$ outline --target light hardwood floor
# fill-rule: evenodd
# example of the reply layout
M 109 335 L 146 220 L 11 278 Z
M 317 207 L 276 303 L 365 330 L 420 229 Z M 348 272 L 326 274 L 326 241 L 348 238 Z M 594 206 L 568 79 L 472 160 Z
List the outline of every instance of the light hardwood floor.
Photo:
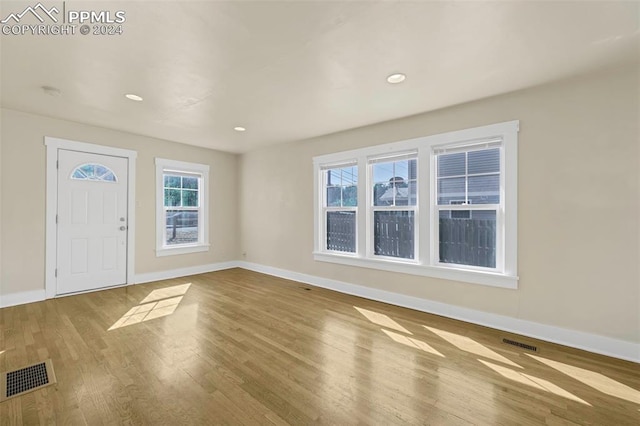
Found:
M 0 310 L 0 370 L 6 371 L 51 357 L 59 384 L 0 403 L 0 424 L 68 424 L 72 425 L 129 424 L 171 425 L 192 424 L 363 424 L 382 425 L 399 424 L 486 425 L 509 424 L 573 424 L 640 425 L 640 378 L 639 365 L 339 293 L 237 269 L 62 298 Z M 538 346 L 536 353 L 501 343 L 504 337 Z

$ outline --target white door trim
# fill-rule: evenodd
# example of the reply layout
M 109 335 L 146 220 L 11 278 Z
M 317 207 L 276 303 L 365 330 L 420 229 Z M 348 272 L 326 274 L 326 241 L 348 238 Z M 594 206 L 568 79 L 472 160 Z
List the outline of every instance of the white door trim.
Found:
M 58 150 L 61 149 L 128 158 L 128 207 L 127 264 L 127 284 L 135 284 L 135 199 L 136 177 L 135 173 L 137 152 L 129 150 L 50 137 L 44 137 L 44 143 L 46 147 L 46 214 L 45 251 L 45 290 L 47 300 L 56 296 L 56 286 L 57 282 L 55 273 L 57 262 L 57 229 L 56 224 L 58 176 L 57 169 Z

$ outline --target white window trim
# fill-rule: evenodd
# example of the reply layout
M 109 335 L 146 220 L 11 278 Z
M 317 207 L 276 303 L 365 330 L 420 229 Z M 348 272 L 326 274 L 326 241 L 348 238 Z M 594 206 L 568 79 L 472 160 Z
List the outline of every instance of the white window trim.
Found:
M 320 261 L 458 281 L 517 290 L 518 283 L 517 266 L 517 170 L 519 120 L 484 126 L 348 151 L 313 157 L 314 169 L 314 259 Z M 433 217 L 435 209 L 431 208 L 436 184 L 433 174 L 435 157 L 433 148 L 444 145 L 469 145 L 476 141 L 492 139 L 501 138 L 503 151 L 501 175 L 504 181 L 502 197 L 505 209 L 501 249 L 499 263 L 502 272 L 458 265 L 442 264 L 434 262 L 436 239 L 430 237 L 437 232 Z M 371 231 L 372 225 L 368 207 L 371 203 L 371 195 L 368 189 L 369 159 L 411 150 L 418 150 L 418 202 L 415 214 L 423 213 L 416 223 L 416 260 L 374 257 L 369 253 L 373 236 Z M 323 183 L 320 177 L 322 168 L 332 164 L 339 164 L 353 159 L 357 159 L 358 173 L 357 252 L 348 254 L 325 250 L 322 221 Z M 367 204 L 362 209 L 361 200 Z
M 210 246 L 209 241 L 209 192 L 208 188 L 209 182 L 209 165 L 172 160 L 160 158 L 155 158 L 156 172 L 156 257 L 185 254 L 208 251 Z M 194 244 L 183 244 L 176 246 L 166 246 L 164 243 L 165 236 L 164 189 L 164 183 L 163 174 L 168 170 L 200 174 L 202 175 L 201 184 L 199 191 L 202 212 L 201 219 L 199 226 L 202 226 L 203 238 L 201 242 Z
M 420 226 L 419 214 L 420 210 L 419 205 L 419 192 L 418 195 L 418 203 L 415 205 L 400 206 L 396 205 L 392 206 L 373 206 L 373 185 L 375 185 L 373 174 L 373 163 L 382 161 L 386 159 L 390 162 L 403 157 L 419 160 L 417 152 L 401 152 L 397 155 L 377 157 L 378 156 L 368 156 L 366 164 L 367 185 L 370 186 L 366 188 L 367 194 L 366 204 L 365 208 L 367 212 L 367 242 L 367 258 L 389 262 L 397 262 L 412 265 L 419 265 L 419 251 L 420 247 L 418 239 Z M 375 254 L 375 245 L 373 236 L 374 228 L 374 217 L 376 211 L 410 211 L 414 213 L 414 226 L 415 230 L 414 245 L 414 259 L 400 258 Z M 416 181 L 419 189 L 419 171 L 420 167 L 418 163 L 418 175 Z

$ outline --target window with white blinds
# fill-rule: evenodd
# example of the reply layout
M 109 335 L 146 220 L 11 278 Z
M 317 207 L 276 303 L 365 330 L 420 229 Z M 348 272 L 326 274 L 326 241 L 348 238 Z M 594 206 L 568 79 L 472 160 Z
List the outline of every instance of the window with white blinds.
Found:
M 314 256 L 316 260 L 509 288 L 517 288 L 517 136 L 520 122 L 513 121 L 344 152 L 325 155 L 313 158 L 317 178 L 316 193 L 316 232 Z

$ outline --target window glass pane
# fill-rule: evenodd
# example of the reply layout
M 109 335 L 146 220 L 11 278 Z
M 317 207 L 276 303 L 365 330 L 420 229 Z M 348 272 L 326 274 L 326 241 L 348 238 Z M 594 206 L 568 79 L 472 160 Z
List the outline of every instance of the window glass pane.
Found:
M 326 207 L 353 207 L 357 206 L 357 189 L 358 175 L 357 166 L 349 166 L 349 167 L 330 169 L 325 172 L 326 202 Z
M 78 168 L 87 176 L 90 177 L 94 175 L 94 165 L 90 164 L 86 164 Z
M 439 216 L 439 261 L 443 263 L 458 264 L 492 268 L 496 267 L 496 210 L 480 211 L 453 211 L 441 210 Z M 461 217 L 466 214 L 470 217 Z
M 343 194 L 342 193 L 343 206 L 349 207 L 353 207 L 357 206 L 357 186 L 354 185 L 350 186 L 346 186 L 342 188 Z
M 461 153 L 445 154 L 438 155 L 437 160 L 438 158 L 437 165 L 438 177 L 450 176 L 454 176 L 465 175 L 466 173 L 465 157 L 466 153 L 464 152 L 459 152 Z
M 465 177 L 459 177 L 455 178 L 438 178 L 438 205 L 447 205 L 456 202 L 456 204 L 466 201 L 465 184 Z
M 373 175 L 373 179 L 374 183 L 387 183 L 394 177 L 394 173 L 393 162 L 389 162 L 385 163 L 374 163 L 372 167 Z
M 392 193 L 387 195 L 386 195 L 388 188 L 389 190 L 389 185 L 385 183 L 376 183 L 373 188 L 373 206 L 381 206 L 390 205 L 393 201 L 393 197 Z M 385 195 L 385 196 L 384 200 L 381 196 Z
M 475 204 L 496 204 L 500 203 L 500 175 L 481 175 L 479 176 L 470 176 L 468 179 L 468 198 L 470 203 Z
M 374 253 L 377 255 L 395 257 L 407 259 L 414 259 L 414 253 L 415 227 L 414 211 L 374 211 Z
M 495 173 L 500 171 L 500 148 L 494 148 L 492 149 L 488 149 L 468 152 L 468 174 Z
M 404 181 L 407 181 L 409 172 L 408 163 L 409 160 L 403 160 L 401 161 L 397 161 L 393 163 L 395 163 L 395 167 L 394 176 L 396 179 L 400 178 Z
M 356 211 L 327 211 L 327 222 L 326 249 L 331 250 L 354 253 L 356 250 Z
M 340 207 L 341 205 L 341 187 L 339 186 L 332 186 L 326 188 L 327 192 L 327 206 L 332 207 Z
M 391 182 L 387 184 L 376 184 L 374 187 L 374 206 L 393 206 L 396 201 L 401 205 L 406 205 L 406 193 L 398 194 L 399 189 L 398 184 Z M 404 204 L 401 203 L 405 200 Z
M 87 178 L 86 174 L 82 171 L 78 169 L 76 169 L 73 173 L 71 177 L 74 179 L 85 179 Z
M 169 245 L 194 243 L 198 242 L 199 231 L 198 224 L 198 211 L 176 210 L 166 210 L 166 244 Z
M 409 196 L 408 205 L 416 206 L 417 202 L 417 182 L 415 181 L 410 181 L 408 184 L 408 198 Z
M 198 191 L 194 190 L 182 190 L 182 206 L 185 207 L 189 206 L 190 207 L 197 207 L 198 205 Z
M 164 186 L 168 188 L 180 188 L 181 186 L 181 179 L 179 176 L 165 175 L 164 176 Z
M 117 182 L 117 179 L 114 173 L 108 168 L 99 164 L 84 164 L 77 167 L 72 171 L 70 178 L 80 180 L 102 181 L 113 182 Z
M 406 159 L 393 162 L 379 163 L 373 163 L 372 168 L 374 178 L 373 193 L 373 206 L 398 206 L 415 205 L 416 201 L 415 194 L 415 180 L 417 177 L 417 159 Z M 414 190 L 412 199 L 409 192 Z M 410 183 L 413 188 L 408 188 Z
M 101 177 L 110 171 L 109 170 L 103 166 L 99 165 L 95 165 L 94 168 L 94 172 L 96 177 Z
M 342 186 L 348 186 L 357 185 L 358 177 L 357 166 L 353 166 L 340 169 L 342 173 Z
M 331 170 L 327 170 L 326 177 L 327 175 L 327 180 L 326 184 L 329 186 L 334 185 L 341 185 L 341 174 L 340 169 L 329 169 Z
M 397 206 L 404 206 L 409 205 L 409 192 L 408 183 L 400 177 L 395 177 L 390 183 L 390 189 L 387 194 L 392 194 L 394 200 L 393 204 Z
M 180 194 L 180 190 L 172 189 L 165 189 L 164 192 L 164 205 L 167 206 L 181 206 L 180 201 L 181 199 Z
M 182 188 L 189 189 L 198 189 L 198 178 L 192 177 L 182 177 Z

